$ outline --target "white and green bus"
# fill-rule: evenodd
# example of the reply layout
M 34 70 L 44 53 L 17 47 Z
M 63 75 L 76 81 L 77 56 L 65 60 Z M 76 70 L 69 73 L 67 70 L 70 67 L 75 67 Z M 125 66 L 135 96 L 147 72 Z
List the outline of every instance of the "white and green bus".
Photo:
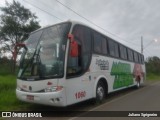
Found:
M 23 101 L 54 106 L 66 106 L 90 99 L 95 99 L 98 103 L 104 100 L 105 96 L 109 93 L 130 87 L 135 86 L 139 87 L 144 82 L 145 78 L 145 71 L 144 56 L 136 51 L 124 45 L 101 33 L 79 22 L 71 21 L 65 22 L 42 28 L 30 34 L 29 38 L 24 43 L 16 46 L 23 46 L 23 54 L 21 55 L 19 72 L 17 78 L 17 83 L 16 94 L 18 99 Z

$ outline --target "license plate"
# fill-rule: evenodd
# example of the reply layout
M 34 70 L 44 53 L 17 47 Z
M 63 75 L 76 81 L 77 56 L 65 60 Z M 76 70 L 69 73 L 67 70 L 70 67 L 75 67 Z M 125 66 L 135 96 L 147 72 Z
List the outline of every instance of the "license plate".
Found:
M 27 100 L 34 100 L 34 96 L 30 95 L 27 95 Z

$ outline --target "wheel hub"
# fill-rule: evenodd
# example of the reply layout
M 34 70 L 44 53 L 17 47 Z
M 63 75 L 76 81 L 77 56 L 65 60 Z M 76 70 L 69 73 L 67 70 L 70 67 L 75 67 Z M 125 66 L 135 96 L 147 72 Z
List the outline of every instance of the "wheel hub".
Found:
M 99 97 L 101 101 L 102 100 L 104 96 L 104 89 L 100 86 L 99 88 L 98 86 L 97 93 Z

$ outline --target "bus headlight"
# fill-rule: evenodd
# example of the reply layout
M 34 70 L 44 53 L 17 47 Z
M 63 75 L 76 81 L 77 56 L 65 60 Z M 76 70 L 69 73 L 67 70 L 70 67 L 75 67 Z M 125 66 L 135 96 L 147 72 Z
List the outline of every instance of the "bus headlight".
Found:
M 63 88 L 63 86 L 53 86 L 51 87 L 47 88 L 46 87 L 45 92 L 52 92 L 61 91 Z
M 20 91 L 22 90 L 18 85 L 16 89 Z

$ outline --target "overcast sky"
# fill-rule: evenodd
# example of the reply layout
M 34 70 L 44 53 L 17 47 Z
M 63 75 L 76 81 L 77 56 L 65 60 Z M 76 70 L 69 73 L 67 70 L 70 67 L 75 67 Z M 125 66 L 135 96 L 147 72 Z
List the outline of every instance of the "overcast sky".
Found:
M 140 52 L 141 48 L 141 36 L 143 36 L 144 44 L 144 53 L 145 57 L 152 56 L 156 56 L 160 57 L 160 0 L 59 0 L 60 2 L 69 7 L 84 17 L 91 21 L 90 23 L 84 19 L 60 4 L 55 0 L 16 0 L 29 9 L 38 16 L 41 26 L 51 25 L 59 22 L 68 20 L 69 19 L 73 20 L 80 21 L 105 34 L 126 45 Z M 0 6 L 5 6 L 5 0 L 0 0 Z M 105 31 L 99 28 L 92 24 L 91 22 L 106 30 Z M 48 14 L 38 9 L 39 8 L 48 12 Z M 7 0 L 8 2 L 12 2 L 12 0 Z M 153 42 L 156 38 L 157 42 Z M 29 4 L 24 1 L 27 1 L 31 4 Z

